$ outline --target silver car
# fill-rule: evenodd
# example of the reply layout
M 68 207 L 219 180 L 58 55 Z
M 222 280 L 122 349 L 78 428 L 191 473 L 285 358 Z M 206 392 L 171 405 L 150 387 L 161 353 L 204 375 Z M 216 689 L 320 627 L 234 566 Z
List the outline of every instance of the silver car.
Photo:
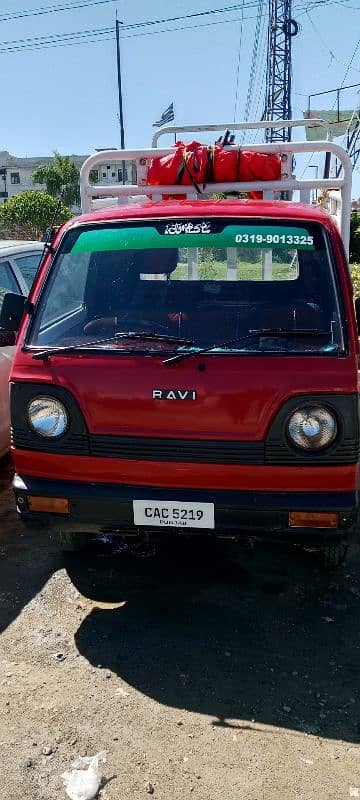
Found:
M 0 240 L 0 308 L 4 295 L 8 292 L 18 293 L 27 296 L 39 265 L 43 251 L 44 245 L 40 242 L 34 241 Z M 6 335 L 2 337 L 0 329 L 0 458 L 4 456 L 8 450 L 10 445 L 9 393 L 8 382 L 12 359 L 16 348 L 5 343 Z

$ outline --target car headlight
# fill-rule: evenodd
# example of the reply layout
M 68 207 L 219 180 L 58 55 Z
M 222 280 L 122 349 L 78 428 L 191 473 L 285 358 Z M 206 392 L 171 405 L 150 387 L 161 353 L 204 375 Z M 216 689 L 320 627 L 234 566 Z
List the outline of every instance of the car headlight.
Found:
M 68 413 L 64 405 L 56 398 L 48 396 L 40 396 L 35 398 L 29 403 L 27 412 L 29 423 L 34 432 L 43 437 L 48 438 L 57 438 L 63 435 L 66 431 L 69 425 L 69 418 Z
M 305 450 L 320 450 L 330 445 L 334 440 L 337 434 L 338 428 L 336 419 L 333 413 L 323 406 L 317 405 L 312 406 L 305 406 L 295 411 L 288 422 L 288 434 L 292 443 Z

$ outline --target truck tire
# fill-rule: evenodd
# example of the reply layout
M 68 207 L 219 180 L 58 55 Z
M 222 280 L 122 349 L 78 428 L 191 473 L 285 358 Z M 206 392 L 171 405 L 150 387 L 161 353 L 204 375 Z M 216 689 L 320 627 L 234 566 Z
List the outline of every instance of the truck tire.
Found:
M 345 561 L 349 547 L 348 542 L 338 542 L 327 545 L 322 549 L 322 553 L 324 564 L 327 569 L 334 569 L 338 568 L 343 565 Z
M 59 532 L 53 536 L 62 551 L 67 552 L 76 552 L 81 550 L 86 545 L 90 538 L 88 534 L 84 533 L 77 533 Z

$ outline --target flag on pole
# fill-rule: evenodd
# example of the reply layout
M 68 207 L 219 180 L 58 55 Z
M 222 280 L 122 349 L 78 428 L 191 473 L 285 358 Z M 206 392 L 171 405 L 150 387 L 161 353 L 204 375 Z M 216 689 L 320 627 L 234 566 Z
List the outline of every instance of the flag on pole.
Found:
M 168 107 L 162 114 L 159 120 L 158 120 L 153 123 L 153 127 L 160 127 L 164 125 L 173 121 L 175 117 L 174 112 L 174 106 L 173 101 Z

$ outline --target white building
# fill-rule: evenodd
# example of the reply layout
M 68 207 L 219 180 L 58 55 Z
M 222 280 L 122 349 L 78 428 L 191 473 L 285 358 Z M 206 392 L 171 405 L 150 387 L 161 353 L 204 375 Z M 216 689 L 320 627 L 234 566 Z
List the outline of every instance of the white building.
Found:
M 50 156 L 29 158 L 13 156 L 6 151 L 0 151 L 0 204 L 18 194 L 30 189 L 44 189 L 43 185 L 34 184 L 31 179 L 32 175 L 37 168 L 53 162 L 53 158 Z M 123 179 L 121 164 L 107 161 L 94 171 L 94 182 L 99 182 L 107 185 L 117 182 L 122 183 Z M 132 183 L 136 181 L 135 166 L 132 162 L 126 162 L 125 183 Z M 88 155 L 70 155 L 70 160 L 75 163 L 79 170 Z M 98 148 L 99 152 L 106 148 Z

